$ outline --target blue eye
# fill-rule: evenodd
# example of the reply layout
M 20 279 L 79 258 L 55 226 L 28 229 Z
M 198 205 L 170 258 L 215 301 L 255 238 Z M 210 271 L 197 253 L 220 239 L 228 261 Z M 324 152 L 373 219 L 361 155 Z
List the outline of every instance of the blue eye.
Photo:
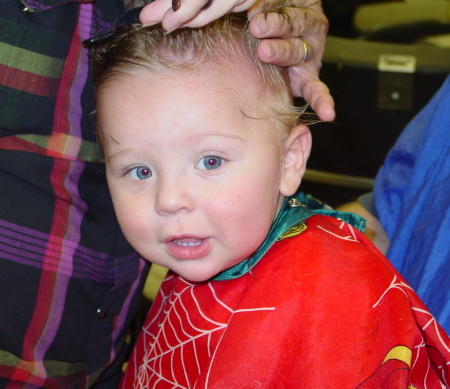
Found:
M 143 166 L 139 166 L 132 169 L 128 172 L 128 176 L 133 179 L 136 180 L 143 180 L 151 177 L 152 175 L 152 170 L 147 167 Z
M 202 169 L 211 170 L 216 169 L 222 165 L 223 159 L 213 156 L 210 156 L 202 158 L 196 166 L 197 168 Z

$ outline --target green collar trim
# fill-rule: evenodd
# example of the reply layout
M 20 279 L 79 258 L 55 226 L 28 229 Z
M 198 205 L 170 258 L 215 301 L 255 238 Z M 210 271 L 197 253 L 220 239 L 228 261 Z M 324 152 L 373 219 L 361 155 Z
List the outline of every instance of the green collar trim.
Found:
M 300 193 L 296 195 L 285 199 L 284 203 L 265 240 L 252 256 L 232 267 L 220 273 L 210 280 L 213 281 L 227 280 L 237 278 L 249 272 L 266 253 L 275 242 L 287 231 L 291 228 L 303 222 L 310 217 L 316 215 L 324 215 L 333 217 L 342 220 L 363 232 L 365 231 L 366 220 L 359 216 L 351 213 L 336 211 L 315 199 L 311 196 Z

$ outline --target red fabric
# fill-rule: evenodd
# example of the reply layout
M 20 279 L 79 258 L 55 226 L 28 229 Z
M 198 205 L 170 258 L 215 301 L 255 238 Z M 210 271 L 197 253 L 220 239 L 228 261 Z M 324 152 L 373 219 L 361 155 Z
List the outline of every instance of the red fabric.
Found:
M 307 220 L 307 229 L 298 235 L 277 242 L 251 272 L 233 280 L 194 284 L 172 274 L 167 277 L 148 317 L 123 379 L 122 388 L 334 388 L 447 388 L 450 340 L 415 294 L 384 257 L 356 230 L 344 223 L 326 216 L 314 216 Z

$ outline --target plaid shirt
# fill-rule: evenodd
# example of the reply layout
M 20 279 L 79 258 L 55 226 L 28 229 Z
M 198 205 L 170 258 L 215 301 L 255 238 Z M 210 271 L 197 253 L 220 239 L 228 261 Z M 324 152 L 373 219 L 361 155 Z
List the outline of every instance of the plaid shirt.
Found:
M 83 40 L 104 31 L 106 27 L 123 13 L 123 3 L 118 0 L 2 0 L 0 16 L 0 327 L 0 388 L 113 388 L 118 381 L 123 361 L 127 358 L 126 337 L 138 305 L 148 265 L 129 247 L 118 227 L 106 185 L 104 169 L 95 141 L 93 109 L 93 89 L 87 50 L 80 45 Z

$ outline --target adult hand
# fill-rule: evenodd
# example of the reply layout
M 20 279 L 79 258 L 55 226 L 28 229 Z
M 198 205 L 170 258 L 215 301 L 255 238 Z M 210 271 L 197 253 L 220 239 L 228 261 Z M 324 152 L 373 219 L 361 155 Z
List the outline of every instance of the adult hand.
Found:
M 240 12 L 250 8 L 256 0 L 163 0 L 156 0 L 145 6 L 141 12 L 140 17 L 141 22 L 145 25 L 151 25 L 162 22 L 163 27 L 166 31 L 170 32 L 180 27 L 199 27 L 219 18 L 229 12 Z
M 288 67 L 290 81 L 293 94 L 305 99 L 323 121 L 331 121 L 335 118 L 334 103 L 327 86 L 319 80 L 319 75 L 328 27 L 328 22 L 323 12 L 320 0 L 291 0 L 291 6 L 282 8 L 277 12 L 271 12 L 267 14 L 261 13 L 259 2 L 249 10 L 247 17 L 251 18 L 249 28 L 253 36 L 262 39 L 257 48 L 258 57 L 264 62 Z M 305 45 L 310 52 L 307 61 L 303 62 L 307 53 L 305 53 Z
M 260 1 L 250 0 L 157 0 L 145 6 L 140 15 L 141 23 L 149 25 L 162 22 L 164 27 L 168 32 L 180 27 L 199 27 L 222 16 L 228 12 L 238 12 L 248 9 L 248 16 L 251 20 L 249 26 L 250 32 L 256 37 L 262 39 L 258 46 L 257 53 L 261 61 L 288 67 L 292 90 L 294 95 L 302 97 L 308 102 L 322 120 L 327 121 L 333 120 L 335 115 L 333 100 L 326 85 L 321 82 L 318 77 L 325 44 L 328 22 L 323 12 L 320 0 L 293 0 L 286 2 L 290 5 L 283 8 L 284 0 L 270 0 Z M 268 13 L 262 13 L 262 8 L 269 9 L 272 4 L 276 11 Z M 305 48 L 310 52 L 307 61 L 303 62 L 307 54 Z

